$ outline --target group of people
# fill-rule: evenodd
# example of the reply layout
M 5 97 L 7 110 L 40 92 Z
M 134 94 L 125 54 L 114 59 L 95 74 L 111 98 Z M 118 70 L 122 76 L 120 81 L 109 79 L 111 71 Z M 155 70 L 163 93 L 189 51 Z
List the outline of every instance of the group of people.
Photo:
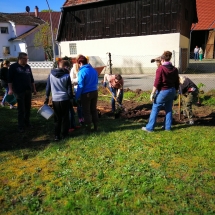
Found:
M 200 46 L 200 49 L 197 45 L 194 50 L 194 57 L 195 61 L 199 61 L 198 60 L 202 61 L 203 57 L 203 53 L 204 53 L 202 48 Z
M 71 76 L 73 77 L 71 81 L 70 72 L 70 65 L 68 61 L 62 60 L 59 64 L 59 68 L 55 69 L 52 69 L 47 81 L 46 92 L 46 99 L 44 103 L 48 105 L 50 93 L 52 94 L 52 102 L 54 111 L 55 133 L 55 140 L 58 141 L 61 137 L 62 132 L 62 139 L 68 136 L 70 124 L 69 119 L 73 121 L 74 115 L 73 106 L 73 102 L 77 103 L 82 112 L 79 120 L 84 123 L 84 131 L 87 132 L 93 131 L 97 131 L 98 127 L 98 118 L 97 107 L 98 91 L 97 87 L 98 83 L 98 74 L 96 70 L 89 64 L 87 59 L 84 55 L 79 55 L 76 60 L 77 61 L 76 65 L 72 68 L 76 67 L 77 71 L 73 70 Z M 73 95 L 73 91 L 72 82 L 73 82 L 75 90 L 75 95 Z M 93 122 L 93 129 L 91 129 L 91 125 Z M 73 76 L 76 72 L 76 77 Z
M 97 131 L 98 127 L 98 114 L 97 110 L 98 90 L 98 73 L 89 63 L 88 58 L 82 55 L 78 55 L 71 69 L 69 61 L 65 60 L 60 61 L 58 68 L 52 69 L 47 79 L 46 92 L 46 98 L 43 104 L 50 104 L 50 93 L 52 97 L 52 103 L 54 111 L 54 130 L 55 140 L 57 141 L 68 136 L 70 129 L 76 128 L 73 106 L 76 102 L 79 121 L 84 127 L 85 132 Z M 178 93 L 183 94 L 185 98 L 184 103 L 185 107 L 183 113 L 189 119 L 189 123 L 193 125 L 193 119 L 192 104 L 194 99 L 198 94 L 198 89 L 194 83 L 188 78 L 183 76 L 179 76 L 178 71 L 170 62 L 172 55 L 171 51 L 165 51 L 161 56 L 150 61 L 156 63 L 158 67 L 156 73 L 154 84 L 150 97 L 150 99 L 153 103 L 152 109 L 148 123 L 142 130 L 150 132 L 154 130 L 156 123 L 156 119 L 160 110 L 164 109 L 166 113 L 164 129 L 170 132 L 172 124 L 172 110 L 173 102 L 177 97 Z M 30 115 L 32 92 L 35 94 L 37 93 L 32 72 L 30 67 L 27 63 L 28 55 L 22 51 L 18 57 L 18 61 L 10 66 L 10 61 L 4 61 L 1 70 L 1 81 L 6 92 L 1 104 L 4 106 L 5 102 L 5 96 L 14 94 L 17 98 L 18 120 L 18 128 L 21 133 L 27 128 L 32 128 L 30 121 Z M 105 74 L 104 79 L 102 83 L 104 87 L 108 89 L 112 94 L 111 103 L 112 112 L 116 112 L 116 103 L 122 104 L 123 96 L 123 88 L 124 82 L 122 76 L 118 74 Z M 93 123 L 93 128 L 90 127 Z

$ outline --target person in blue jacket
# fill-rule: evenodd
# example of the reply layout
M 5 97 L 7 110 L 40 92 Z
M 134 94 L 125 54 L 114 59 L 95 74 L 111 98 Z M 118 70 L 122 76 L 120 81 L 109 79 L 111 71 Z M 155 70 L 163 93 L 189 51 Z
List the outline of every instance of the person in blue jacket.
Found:
M 73 94 L 71 81 L 69 73 L 69 69 L 70 63 L 66 60 L 62 60 L 59 64 L 59 69 L 52 69 L 47 81 L 46 92 L 46 99 L 44 103 L 44 104 L 48 104 L 49 100 L 50 93 L 52 93 L 52 101 L 54 112 L 55 134 L 55 141 L 56 141 L 60 140 L 61 136 L 61 126 L 62 128 L 62 137 L 65 138 L 68 136 L 69 126 L 69 108 L 72 102 Z
M 98 116 L 97 109 L 98 89 L 97 87 L 98 83 L 98 74 L 96 70 L 90 65 L 89 65 L 86 57 L 82 55 L 80 55 L 77 60 L 77 62 L 80 67 L 78 74 L 78 82 L 76 96 L 76 100 L 81 99 L 82 106 L 83 110 L 84 119 L 84 123 L 86 131 L 91 131 L 91 123 L 93 122 L 94 127 L 94 131 L 97 131 Z

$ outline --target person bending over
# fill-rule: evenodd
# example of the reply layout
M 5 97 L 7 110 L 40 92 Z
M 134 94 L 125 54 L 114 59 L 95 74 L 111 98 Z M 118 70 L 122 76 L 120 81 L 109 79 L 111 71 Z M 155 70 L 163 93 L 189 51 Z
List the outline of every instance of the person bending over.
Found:
M 193 125 L 194 124 L 193 117 L 192 105 L 195 100 L 196 102 L 198 95 L 198 89 L 197 87 L 188 77 L 184 76 L 179 76 L 180 85 L 179 89 L 179 93 L 180 93 L 183 95 L 184 99 L 182 99 L 183 109 L 183 115 L 188 118 L 189 121 L 187 122 L 191 125 Z
M 115 99 L 112 97 L 115 97 L 117 101 L 120 105 L 122 104 L 123 96 L 123 88 L 124 82 L 122 76 L 119 74 L 114 75 L 110 74 L 105 74 L 104 77 L 103 86 L 106 87 L 107 87 L 107 82 L 109 82 L 109 86 L 110 90 L 112 93 L 111 104 L 112 112 L 115 112 L 116 109 L 115 104 Z

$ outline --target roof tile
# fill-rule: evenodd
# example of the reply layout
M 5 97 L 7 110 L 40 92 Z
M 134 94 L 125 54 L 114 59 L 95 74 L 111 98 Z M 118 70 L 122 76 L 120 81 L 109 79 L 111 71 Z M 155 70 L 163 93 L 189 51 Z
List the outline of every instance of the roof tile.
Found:
M 213 0 L 197 0 L 197 8 L 198 20 L 199 20 L 195 27 L 193 26 L 195 25 L 191 26 L 195 29 L 193 30 L 202 30 L 215 29 L 215 1 Z
M 64 7 L 74 6 L 77 5 L 81 5 L 85 4 L 99 2 L 104 1 L 106 0 L 66 0 L 63 6 Z

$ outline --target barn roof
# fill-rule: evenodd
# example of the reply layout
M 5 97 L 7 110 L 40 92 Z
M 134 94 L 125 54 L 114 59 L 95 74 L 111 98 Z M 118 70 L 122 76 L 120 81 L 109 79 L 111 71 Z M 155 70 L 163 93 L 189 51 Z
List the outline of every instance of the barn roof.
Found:
M 193 30 L 202 30 L 215 29 L 215 4 L 214 0 L 196 0 L 197 5 L 198 21 L 198 22 L 195 27 L 194 25 L 192 26 Z
M 72 6 L 81 5 L 92 3 L 100 2 L 109 1 L 107 0 L 66 0 L 64 4 L 63 3 L 63 7 L 68 7 Z

